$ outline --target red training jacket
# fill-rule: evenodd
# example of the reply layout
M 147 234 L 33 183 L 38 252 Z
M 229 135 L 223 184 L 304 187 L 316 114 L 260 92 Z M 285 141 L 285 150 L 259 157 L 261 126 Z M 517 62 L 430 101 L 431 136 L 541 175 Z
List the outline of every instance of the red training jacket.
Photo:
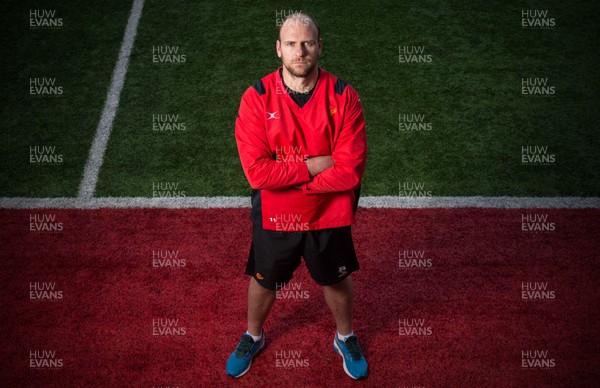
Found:
M 367 148 L 362 104 L 356 91 L 341 79 L 319 68 L 320 73 L 312 95 L 303 107 L 298 106 L 288 93 L 282 80 L 279 69 L 253 84 L 242 96 L 235 129 L 235 136 L 243 170 L 252 188 L 252 221 L 267 230 L 292 231 L 303 231 L 346 226 L 353 224 L 367 153 Z M 307 157 L 331 155 L 335 162 L 334 166 L 311 178 L 305 161 Z

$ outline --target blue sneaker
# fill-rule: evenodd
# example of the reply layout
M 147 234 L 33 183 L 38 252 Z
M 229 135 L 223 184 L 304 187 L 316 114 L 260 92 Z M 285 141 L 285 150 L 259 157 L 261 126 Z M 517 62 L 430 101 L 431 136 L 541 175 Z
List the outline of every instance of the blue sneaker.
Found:
M 367 377 L 368 367 L 367 362 L 362 353 L 356 336 L 352 336 L 343 341 L 339 340 L 336 333 L 333 345 L 335 351 L 343 357 L 343 369 L 347 375 L 354 379 L 362 379 Z
M 236 348 L 227 361 L 226 370 L 227 375 L 237 378 L 243 376 L 250 369 L 252 362 L 252 358 L 264 348 L 265 342 L 265 334 L 263 329 L 262 337 L 261 340 L 255 343 L 252 337 L 245 333 L 241 338 Z

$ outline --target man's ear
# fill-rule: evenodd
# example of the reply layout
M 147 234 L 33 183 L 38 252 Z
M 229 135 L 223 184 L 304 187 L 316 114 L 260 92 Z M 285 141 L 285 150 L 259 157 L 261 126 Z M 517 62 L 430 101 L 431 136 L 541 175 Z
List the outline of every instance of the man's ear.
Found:
M 276 52 L 279 58 L 281 58 L 281 44 L 279 38 L 276 42 Z

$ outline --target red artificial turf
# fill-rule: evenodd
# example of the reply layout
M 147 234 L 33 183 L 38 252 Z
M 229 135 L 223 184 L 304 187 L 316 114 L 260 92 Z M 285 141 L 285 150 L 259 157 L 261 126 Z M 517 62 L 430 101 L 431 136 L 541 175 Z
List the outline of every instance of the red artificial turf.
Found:
M 596 386 L 600 380 L 599 309 L 600 210 L 490 209 L 360 209 L 353 232 L 361 269 L 353 275 L 355 287 L 355 329 L 370 366 L 370 376 L 364 381 L 353 382 L 342 370 L 340 357 L 331 350 L 335 326 L 319 289 L 302 265 L 291 282 L 296 289 L 277 301 L 266 324 L 267 346 L 244 377 L 236 380 L 225 376 L 225 362 L 245 329 L 247 276 L 243 274 L 251 233 L 248 209 L 129 209 L 45 210 L 2 210 L 1 327 L 1 386 L 170 386 L 189 387 L 229 385 L 291 387 L 315 386 L 432 387 L 477 386 L 485 387 Z M 522 214 L 544 214 L 555 229 L 548 233 L 523 233 Z M 31 215 L 52 215 L 62 227 L 61 232 L 30 232 Z M 31 368 L 30 352 L 53 351 L 63 365 L 57 368 Z M 522 282 L 544 284 L 555 299 L 522 300 Z M 53 284 L 63 297 L 56 300 L 30 300 L 31 284 Z M 168 251 L 186 264 L 178 268 L 153 268 L 152 251 Z M 522 351 L 545 352 L 549 368 L 522 368 Z M 405 320 L 422 322 L 421 332 L 431 335 L 400 335 L 399 324 Z M 422 254 L 425 267 L 400 268 L 400 259 Z M 177 325 L 152 329 L 156 319 L 177 319 Z M 176 335 L 153 335 L 154 331 L 180 333 Z

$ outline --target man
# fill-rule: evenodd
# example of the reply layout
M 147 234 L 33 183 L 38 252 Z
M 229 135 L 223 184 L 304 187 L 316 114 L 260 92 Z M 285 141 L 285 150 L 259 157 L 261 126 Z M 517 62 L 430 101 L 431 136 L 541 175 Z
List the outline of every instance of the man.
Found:
M 282 23 L 276 43 L 277 54 L 282 60 L 282 67 L 258 81 L 243 94 L 236 123 L 235 134 L 243 170 L 252 188 L 252 207 L 253 235 L 246 271 L 251 276 L 248 292 L 248 327 L 227 362 L 226 373 L 239 378 L 249 370 L 254 356 L 265 346 L 263 324 L 276 298 L 276 291 L 290 281 L 303 256 L 312 278 L 323 287 L 324 297 L 334 317 L 337 329 L 333 344 L 334 350 L 343 357 L 343 370 L 354 379 L 366 378 L 368 366 L 352 328 L 353 297 L 352 272 L 359 269 L 350 230 L 354 219 L 367 152 L 363 113 L 359 97 L 355 90 L 340 79 L 316 66 L 323 45 L 317 23 L 308 15 L 299 13 L 288 16 Z

